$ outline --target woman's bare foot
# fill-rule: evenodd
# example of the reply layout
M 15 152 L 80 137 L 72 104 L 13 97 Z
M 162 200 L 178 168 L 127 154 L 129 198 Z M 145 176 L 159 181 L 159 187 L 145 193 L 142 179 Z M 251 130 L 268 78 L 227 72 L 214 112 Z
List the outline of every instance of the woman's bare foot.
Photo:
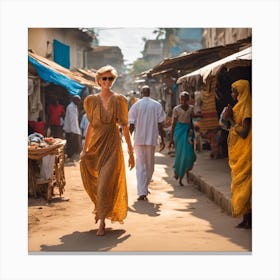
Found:
M 96 234 L 98 236 L 104 236 L 105 234 L 105 222 L 104 221 L 102 222 L 101 220 L 99 227 L 99 228 Z
M 178 180 L 178 176 L 174 171 L 174 173 L 173 177 L 177 180 Z

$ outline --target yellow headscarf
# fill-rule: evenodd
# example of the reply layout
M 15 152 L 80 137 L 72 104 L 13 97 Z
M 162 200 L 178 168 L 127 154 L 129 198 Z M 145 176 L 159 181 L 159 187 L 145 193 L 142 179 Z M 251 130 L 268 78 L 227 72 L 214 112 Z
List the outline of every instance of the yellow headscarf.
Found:
M 245 118 L 251 118 L 252 114 L 252 105 L 249 82 L 246 80 L 238 80 L 232 84 L 232 88 L 236 89 L 238 93 L 237 99 L 238 101 L 236 105 L 234 106 L 233 110 L 235 122 L 239 124 L 242 124 Z

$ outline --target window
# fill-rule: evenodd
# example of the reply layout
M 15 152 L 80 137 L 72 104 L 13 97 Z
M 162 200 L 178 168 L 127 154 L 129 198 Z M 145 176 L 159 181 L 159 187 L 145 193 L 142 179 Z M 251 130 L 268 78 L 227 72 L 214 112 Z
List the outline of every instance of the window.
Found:
M 54 53 L 54 61 L 64 67 L 68 69 L 70 68 L 70 46 L 64 44 L 54 39 L 53 43 Z

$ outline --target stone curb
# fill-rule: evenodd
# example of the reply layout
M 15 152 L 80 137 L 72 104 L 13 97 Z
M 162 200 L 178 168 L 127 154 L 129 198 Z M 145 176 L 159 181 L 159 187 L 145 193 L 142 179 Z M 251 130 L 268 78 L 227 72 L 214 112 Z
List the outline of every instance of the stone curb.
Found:
M 231 206 L 231 199 L 227 197 L 215 187 L 210 185 L 204 181 L 202 177 L 198 175 L 196 175 L 191 171 L 189 172 L 191 181 L 197 186 L 200 191 L 204 193 L 213 201 L 223 209 L 228 215 L 232 215 Z

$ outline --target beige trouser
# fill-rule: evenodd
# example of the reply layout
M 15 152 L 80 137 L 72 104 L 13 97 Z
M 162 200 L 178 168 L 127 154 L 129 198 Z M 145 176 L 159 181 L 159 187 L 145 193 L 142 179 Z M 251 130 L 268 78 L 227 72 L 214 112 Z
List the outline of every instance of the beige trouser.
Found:
M 81 135 L 73 133 L 66 133 L 66 146 L 65 148 L 67 156 L 70 158 L 74 155 L 79 155 L 81 151 Z
M 148 186 L 152 178 L 152 177 L 154 170 L 155 146 L 149 145 L 136 145 L 135 147 L 136 161 L 136 168 L 137 186 L 138 194 L 139 196 L 148 194 Z

